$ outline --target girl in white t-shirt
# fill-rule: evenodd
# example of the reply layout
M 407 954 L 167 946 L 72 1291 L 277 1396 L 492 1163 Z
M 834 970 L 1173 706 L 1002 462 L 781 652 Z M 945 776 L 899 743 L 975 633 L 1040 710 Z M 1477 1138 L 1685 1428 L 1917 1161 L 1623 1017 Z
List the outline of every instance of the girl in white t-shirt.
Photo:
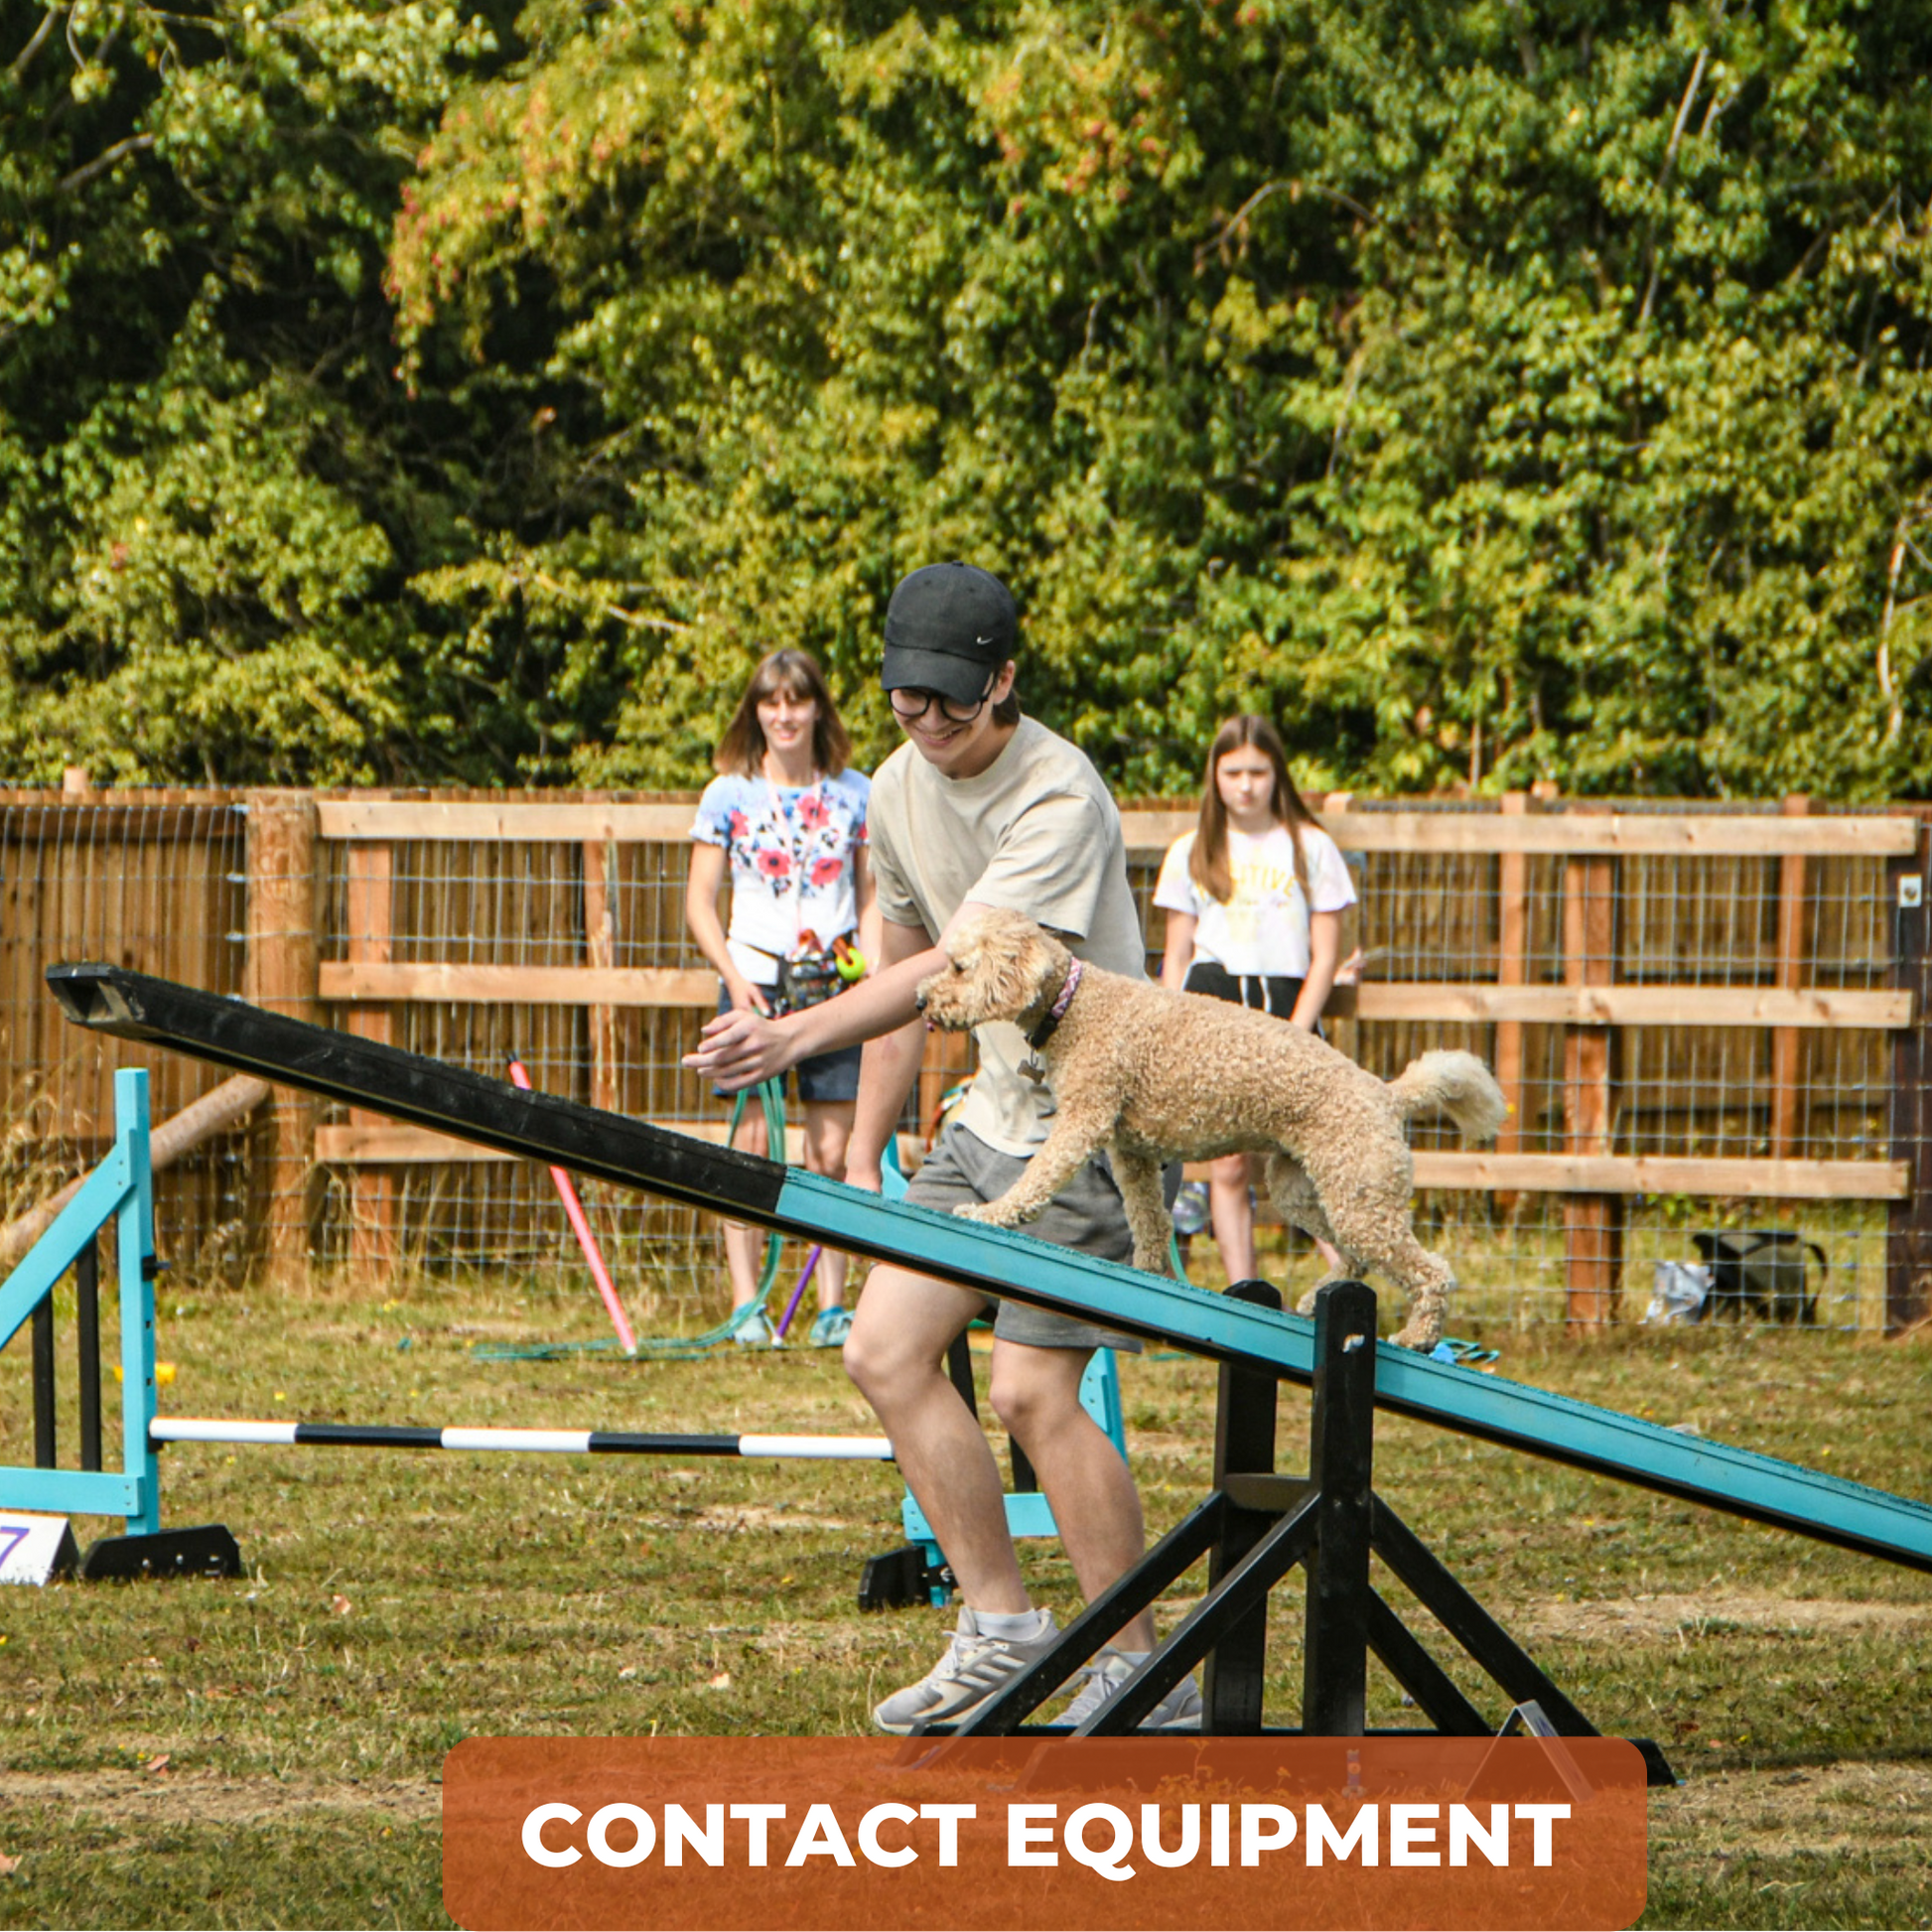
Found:
M 1313 1032 L 1338 972 L 1342 911 L 1357 898 L 1342 855 L 1311 813 L 1290 776 L 1281 738 L 1267 718 L 1242 714 L 1223 724 L 1210 747 L 1198 827 L 1175 842 L 1166 856 L 1153 901 L 1168 912 L 1163 985 L 1253 1007 Z M 1230 1284 L 1255 1277 L 1251 1171 L 1259 1159 L 1238 1153 L 1215 1161 L 1209 1174 L 1210 1219 Z

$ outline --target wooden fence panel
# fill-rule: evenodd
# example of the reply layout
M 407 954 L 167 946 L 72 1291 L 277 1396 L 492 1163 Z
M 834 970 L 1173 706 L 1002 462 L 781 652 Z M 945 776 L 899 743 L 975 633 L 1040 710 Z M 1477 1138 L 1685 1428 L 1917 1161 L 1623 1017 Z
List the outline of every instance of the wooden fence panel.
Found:
M 1416 1133 L 1430 1216 L 1476 1216 L 1533 1282 L 1561 1295 L 1585 1242 L 1548 1218 L 1566 1192 L 1634 1199 L 1678 1183 L 1712 1190 L 1700 1212 L 1716 1220 L 1837 1213 L 1834 1253 L 1863 1253 L 1859 1201 L 1882 1217 L 1895 1173 L 1917 1173 L 1896 1100 L 1900 1012 L 1884 867 L 1913 864 L 1909 816 L 1781 808 L 1563 807 L 1548 797 L 1393 809 L 1337 796 L 1322 814 L 1355 864 L 1370 978 L 1354 1013 L 1337 1000 L 1334 1037 L 1384 1076 L 1430 1045 L 1464 1045 L 1498 1063 L 1516 1107 L 1500 1148 L 1473 1168 L 1437 1125 Z M 314 798 L 312 964 L 289 966 L 277 995 L 359 1031 L 494 1072 L 513 1047 L 546 1089 L 715 1134 L 726 1110 L 680 1063 L 711 1009 L 713 984 L 683 926 L 690 796 L 323 793 Z M 226 793 L 0 794 L 0 1043 L 10 1095 L 9 1195 L 31 1188 L 33 1164 L 70 1169 L 107 1134 L 107 1059 L 57 1019 L 39 977 L 53 957 L 103 956 L 222 991 L 241 990 L 247 930 L 270 936 L 245 897 L 240 800 Z M 318 1251 L 382 1272 L 404 1258 L 432 1265 L 572 1265 L 544 1174 L 509 1163 L 341 1161 L 320 1220 L 303 1205 L 311 1180 L 289 1102 L 255 1136 L 253 1208 L 238 1193 L 239 1142 L 165 1179 L 177 1253 L 248 1217 L 288 1267 Z M 654 1270 L 673 1305 L 709 1289 L 716 1257 L 697 1216 L 612 1197 L 593 1216 L 638 1270 Z M 1156 964 L 1165 920 L 1147 904 L 1164 844 L 1193 822 L 1191 807 L 1131 813 L 1132 874 Z M 1566 876 L 1599 878 L 1614 868 L 1613 932 L 1585 947 L 1587 976 L 1564 932 Z M 159 1116 L 209 1090 L 219 1070 L 118 1043 L 113 1058 L 152 1067 Z M 921 1124 L 968 1065 L 968 1042 L 935 1036 L 917 1094 Z M 1650 1221 L 1620 1270 L 1603 1242 L 1579 1315 L 1601 1311 L 1660 1238 Z M 334 1108 L 310 1109 L 333 1160 L 377 1126 Z M 282 914 L 298 921 L 296 881 L 284 880 Z
M 6 1138 L 0 1153 L 0 1189 L 10 1210 L 28 1207 L 99 1159 L 112 1137 L 112 1069 L 117 1065 L 147 1067 L 156 1119 L 165 1119 L 220 1084 L 223 1072 L 139 1043 L 91 1040 L 64 1022 L 44 985 L 45 968 L 59 958 L 100 957 L 230 993 L 241 988 L 243 816 L 234 795 L 200 791 L 96 793 L 81 787 L 63 792 L 0 792 L 0 1068 L 4 1068 Z M 219 1250 L 229 1266 L 245 1258 L 246 1132 L 221 1137 L 156 1176 L 156 1221 L 171 1255 L 198 1264 L 206 1251 Z

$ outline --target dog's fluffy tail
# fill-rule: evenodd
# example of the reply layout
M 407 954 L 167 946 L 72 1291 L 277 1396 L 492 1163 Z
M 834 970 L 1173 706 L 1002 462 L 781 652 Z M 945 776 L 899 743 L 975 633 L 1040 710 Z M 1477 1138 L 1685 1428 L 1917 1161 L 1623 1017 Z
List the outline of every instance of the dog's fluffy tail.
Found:
M 1508 1114 L 1503 1092 L 1487 1067 L 1471 1052 L 1434 1049 L 1419 1056 L 1389 1086 L 1404 1119 L 1441 1109 L 1449 1114 L 1467 1143 L 1485 1143 L 1493 1139 Z

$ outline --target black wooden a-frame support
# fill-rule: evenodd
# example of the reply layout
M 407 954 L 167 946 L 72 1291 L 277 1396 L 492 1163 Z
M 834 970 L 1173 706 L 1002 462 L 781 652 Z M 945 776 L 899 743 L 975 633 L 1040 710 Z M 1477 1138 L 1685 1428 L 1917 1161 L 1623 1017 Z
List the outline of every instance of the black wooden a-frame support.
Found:
M 1256 1369 L 1227 1363 L 1220 1368 L 1212 1492 L 1136 1566 L 1070 1624 L 1057 1643 L 957 1732 L 982 1737 L 1062 1731 L 1026 1723 L 1126 1621 L 1150 1605 L 1204 1555 L 1209 1559 L 1208 1590 L 1166 1640 L 1075 1735 L 1126 1735 L 1191 1671 L 1203 1670 L 1203 1733 L 1213 1735 L 1495 1735 L 1530 1713 L 1532 1728 L 1560 1736 L 1595 1736 L 1594 1726 L 1372 1489 L 1376 1299 L 1366 1285 L 1333 1283 L 1317 1295 L 1309 1473 L 1304 1478 L 1275 1471 L 1278 1379 Z M 1269 1594 L 1300 1564 L 1307 1571 L 1302 1725 L 1291 1728 L 1263 1725 Z M 1370 1559 L 1378 1557 L 1511 1701 L 1501 1726 L 1487 1722 L 1373 1586 Z M 1368 1653 L 1378 1657 L 1433 1725 L 1433 1729 L 1365 1731 Z M 1655 1742 L 1637 1738 L 1653 1785 L 1675 1784 L 1676 1778 Z M 1279 1309 L 1280 1294 L 1268 1284 L 1250 1281 L 1228 1291 L 1240 1299 Z

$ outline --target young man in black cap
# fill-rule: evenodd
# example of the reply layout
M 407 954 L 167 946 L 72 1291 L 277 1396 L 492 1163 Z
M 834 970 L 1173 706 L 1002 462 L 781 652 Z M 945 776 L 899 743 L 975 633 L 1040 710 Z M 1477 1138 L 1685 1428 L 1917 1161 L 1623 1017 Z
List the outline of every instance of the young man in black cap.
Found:
M 1020 712 L 1013 695 L 1017 622 L 1013 599 L 997 577 L 960 562 L 919 569 L 897 585 L 887 614 L 882 681 L 906 741 L 875 774 L 869 809 L 870 855 L 885 929 L 873 977 L 840 998 L 773 1021 L 740 1012 L 713 1021 L 689 1065 L 729 1086 L 747 1085 L 839 1044 L 867 1041 L 846 1178 L 878 1187 L 881 1158 L 923 1058 L 923 1032 L 913 1001 L 918 982 L 946 963 L 938 942 L 958 919 L 988 907 L 1018 910 L 1055 931 L 1077 956 L 1137 978 L 1145 974 L 1144 941 L 1128 881 L 1118 808 L 1085 755 Z M 898 1266 L 877 1266 L 867 1282 L 845 1350 L 846 1366 L 892 1438 L 900 1467 L 958 1579 L 963 1605 L 947 1654 L 924 1679 L 885 1700 L 873 1714 L 881 1728 L 904 1733 L 922 1722 L 961 1723 L 1053 1640 L 1051 1612 L 1032 1606 L 1007 1530 L 1000 1476 L 985 1437 L 944 1371 L 949 1344 L 988 1305 L 983 1297 Z M 1143 1555 L 1146 1532 L 1128 1466 L 1078 1402 L 1079 1379 L 1096 1345 L 1137 1351 L 1140 1343 L 1065 1316 L 999 1303 L 991 1374 L 991 1404 L 1037 1470 L 1082 1590 L 1091 1600 Z M 980 1069 L 956 1118 L 911 1184 L 909 1199 L 944 1209 L 1004 1194 L 1046 1135 L 1052 1095 L 1021 1071 L 1029 1047 L 1018 1028 L 999 1024 L 978 1030 Z M 1028 1229 L 1038 1237 L 1125 1262 L 1133 1251 L 1120 1197 L 1102 1159 L 1096 1159 Z M 1096 1659 L 1065 1718 L 1077 1723 L 1112 1695 L 1154 1643 L 1152 1617 L 1143 1612 Z M 1177 1688 L 1148 1722 L 1153 1728 L 1197 1728 L 1201 1705 L 1191 1681 Z

